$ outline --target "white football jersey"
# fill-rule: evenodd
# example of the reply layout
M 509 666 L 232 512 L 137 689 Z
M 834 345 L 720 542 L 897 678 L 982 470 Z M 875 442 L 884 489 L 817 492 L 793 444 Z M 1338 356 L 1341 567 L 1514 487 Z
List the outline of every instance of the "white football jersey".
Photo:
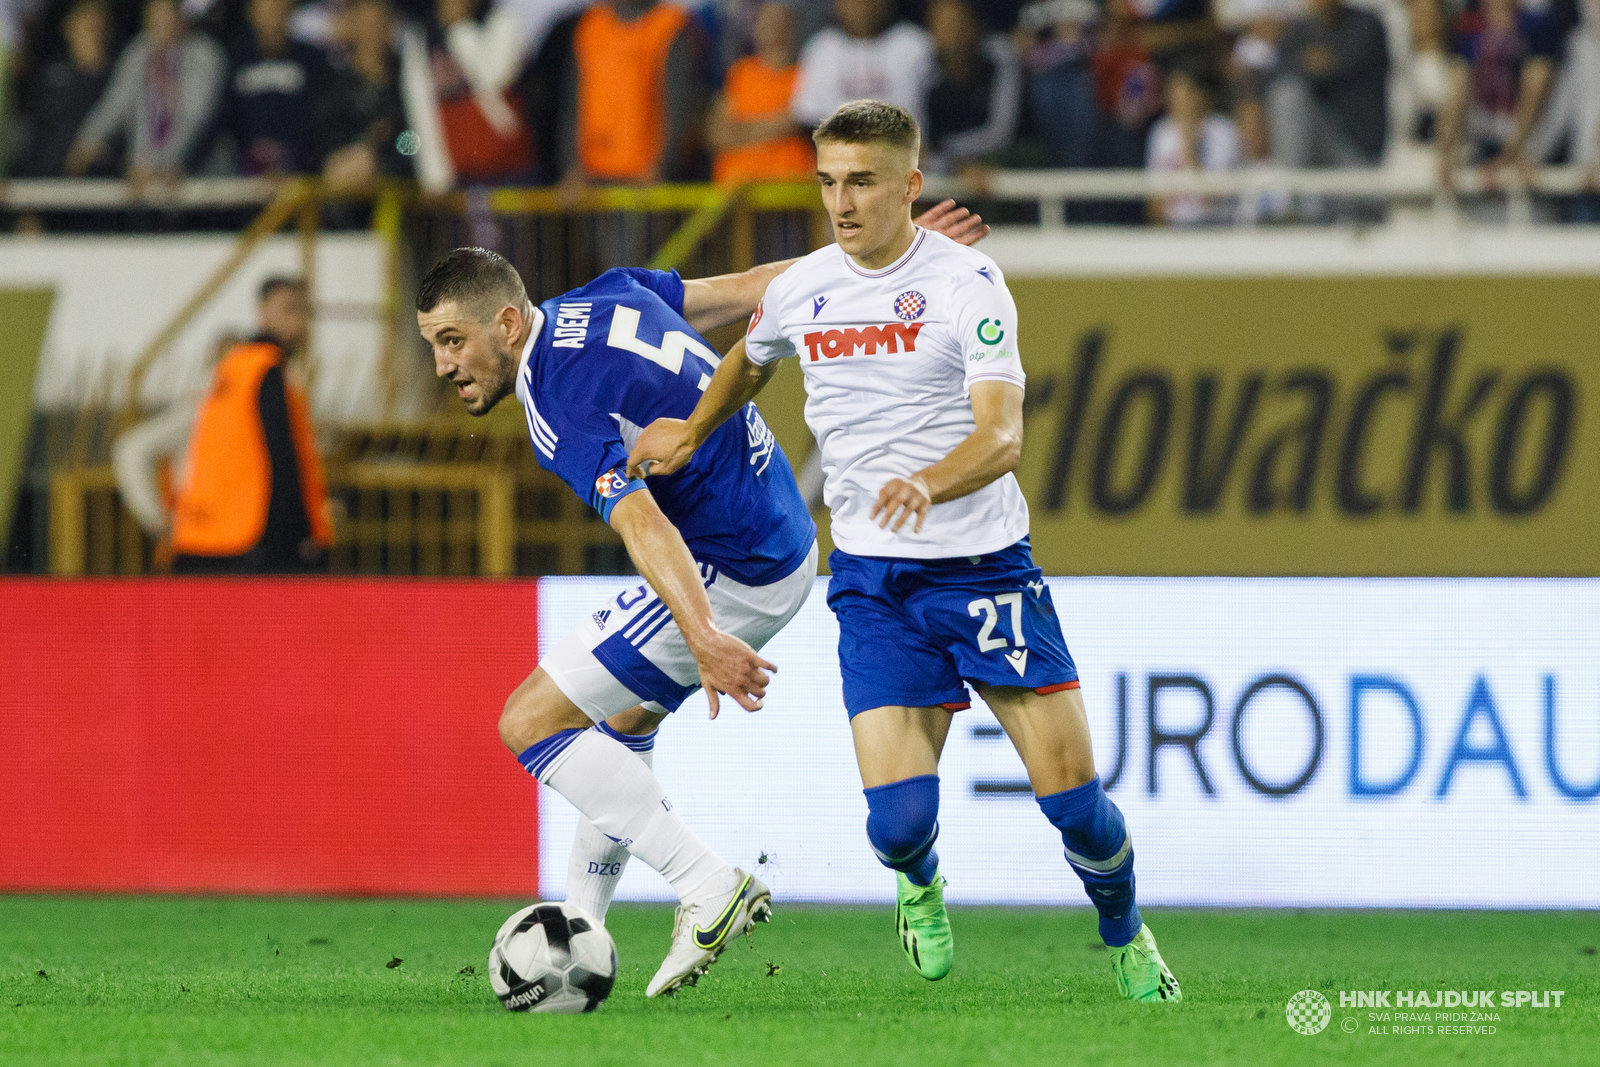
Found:
M 1028 535 L 1028 508 L 1014 476 L 1008 473 L 973 494 L 931 506 L 920 534 L 908 523 L 895 534 L 869 517 L 882 487 L 893 478 L 907 477 L 943 459 L 975 429 L 968 389 L 974 381 L 997 380 L 1025 385 L 1018 350 L 1016 307 L 999 270 L 988 256 L 919 227 L 913 244 L 896 263 L 877 271 L 864 271 L 835 244 L 808 255 L 773 281 L 752 318 L 746 341 L 747 357 L 757 364 L 798 356 L 807 394 L 805 417 L 819 444 L 834 544 L 850 554 L 923 559 L 978 555 L 1005 548 Z

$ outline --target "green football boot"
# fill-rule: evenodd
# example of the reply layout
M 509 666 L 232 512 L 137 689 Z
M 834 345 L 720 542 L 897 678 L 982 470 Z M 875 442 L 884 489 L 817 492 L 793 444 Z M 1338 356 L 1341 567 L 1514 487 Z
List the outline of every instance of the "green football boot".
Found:
M 1148 925 L 1142 925 L 1136 937 L 1126 945 L 1109 948 L 1112 968 L 1121 994 L 1125 999 L 1137 1002 L 1176 1002 L 1182 999 L 1179 984 L 1164 962 Z
M 897 886 L 896 927 L 903 950 L 915 969 L 926 979 L 931 981 L 943 978 L 950 972 L 953 960 L 953 939 L 943 893 L 947 881 L 937 874 L 929 886 L 921 887 L 911 883 L 904 873 L 897 872 Z

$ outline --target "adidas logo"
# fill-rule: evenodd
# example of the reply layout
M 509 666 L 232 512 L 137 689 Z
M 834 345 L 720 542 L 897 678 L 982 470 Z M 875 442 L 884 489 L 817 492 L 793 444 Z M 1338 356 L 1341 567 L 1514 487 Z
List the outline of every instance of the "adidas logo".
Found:
M 1020 676 L 1025 676 L 1026 667 L 1028 655 L 1028 650 L 1024 648 L 1015 650 L 1006 654 L 1006 659 L 1010 663 Z
M 611 612 L 608 608 L 593 613 L 592 618 L 598 628 L 603 632 Z

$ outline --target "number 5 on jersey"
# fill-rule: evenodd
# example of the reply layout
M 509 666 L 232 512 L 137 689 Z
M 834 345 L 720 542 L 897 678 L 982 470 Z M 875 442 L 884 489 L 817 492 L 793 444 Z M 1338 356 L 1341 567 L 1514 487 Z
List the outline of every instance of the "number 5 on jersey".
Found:
M 1023 595 L 1020 591 L 998 595 L 993 598 L 980 598 L 972 600 L 968 606 L 969 617 L 984 619 L 976 637 L 979 650 L 985 653 L 999 649 L 1007 648 L 1009 643 L 1003 635 L 997 637 L 994 632 L 999 619 L 1001 606 L 1009 607 L 1011 630 L 1016 648 L 1006 653 L 1006 658 L 1021 677 L 1025 675 L 1028 654 L 1023 626 Z

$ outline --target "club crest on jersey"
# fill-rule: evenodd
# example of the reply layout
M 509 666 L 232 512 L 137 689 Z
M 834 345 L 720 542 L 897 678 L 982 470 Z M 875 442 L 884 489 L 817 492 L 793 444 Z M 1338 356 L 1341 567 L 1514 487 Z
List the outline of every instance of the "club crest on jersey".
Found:
M 899 295 L 895 300 L 894 307 L 895 312 L 900 319 L 907 321 L 912 321 L 922 316 L 927 306 L 925 297 L 921 293 L 914 291 L 908 291 Z
M 622 493 L 628 487 L 628 480 L 623 477 L 618 468 L 614 468 L 598 477 L 595 484 L 596 492 L 603 498 L 610 499 Z

